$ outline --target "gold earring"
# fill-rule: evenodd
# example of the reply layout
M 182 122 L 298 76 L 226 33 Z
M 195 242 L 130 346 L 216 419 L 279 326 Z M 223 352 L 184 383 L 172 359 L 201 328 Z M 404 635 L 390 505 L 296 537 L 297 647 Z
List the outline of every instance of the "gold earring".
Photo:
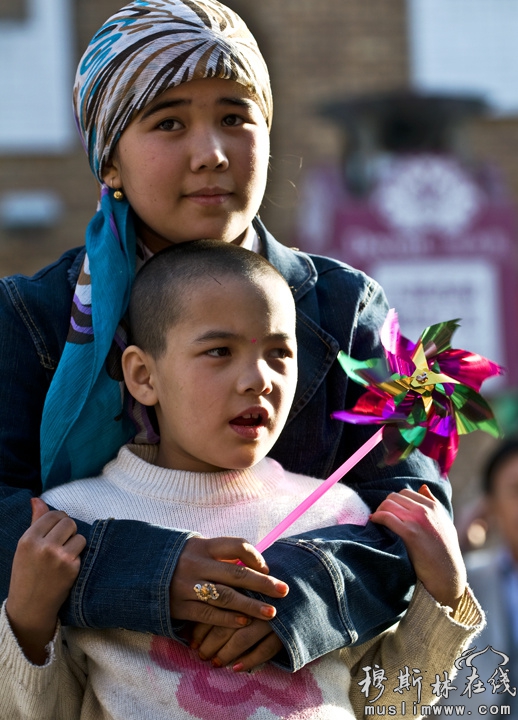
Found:
M 122 191 L 120 189 L 116 189 L 118 190 L 115 190 L 113 195 L 114 199 L 118 201 L 122 201 L 124 199 L 124 195 Z

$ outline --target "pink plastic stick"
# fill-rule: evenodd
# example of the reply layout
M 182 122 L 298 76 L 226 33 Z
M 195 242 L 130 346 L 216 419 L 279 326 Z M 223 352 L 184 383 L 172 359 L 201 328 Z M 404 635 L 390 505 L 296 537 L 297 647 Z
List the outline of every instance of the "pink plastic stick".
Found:
M 275 527 L 256 545 L 256 549 L 261 553 L 277 540 L 284 531 L 288 528 L 325 493 L 345 475 L 369 452 L 382 440 L 383 427 L 381 428 L 336 470 L 315 490 L 287 516 Z

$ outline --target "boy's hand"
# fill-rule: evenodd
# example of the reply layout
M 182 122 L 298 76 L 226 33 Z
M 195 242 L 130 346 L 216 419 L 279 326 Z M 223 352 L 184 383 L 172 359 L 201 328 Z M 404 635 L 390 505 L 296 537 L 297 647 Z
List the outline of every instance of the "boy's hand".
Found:
M 442 506 L 432 494 L 427 486 L 423 485 L 417 494 L 414 490 L 405 489 L 397 493 L 391 493 L 371 516 L 371 520 L 385 526 L 400 536 L 404 542 L 417 576 L 430 594 L 442 605 L 447 605 L 455 611 L 465 590 L 467 579 L 466 570 L 460 549 L 456 530 L 451 520 Z
M 211 538 L 193 537 L 186 542 L 173 575 L 170 590 L 170 600 L 171 616 L 177 619 L 236 629 L 248 625 L 251 617 L 269 621 L 275 614 L 275 607 L 239 592 L 239 588 L 256 592 L 276 598 L 284 597 L 288 592 L 288 585 L 268 575 L 268 568 L 263 558 L 253 546 L 244 539 L 229 537 Z M 195 584 L 214 583 L 219 594 L 217 599 L 205 602 L 198 599 L 194 590 Z M 235 564 L 238 559 L 243 565 Z
M 272 631 L 268 622 L 263 620 L 253 619 L 247 627 L 237 630 L 198 624 L 194 626 L 191 636 L 191 648 L 197 649 L 202 660 L 211 660 L 214 667 L 222 667 L 232 664 L 232 669 L 237 672 L 242 672 L 256 667 L 273 658 L 283 647 L 282 643 L 276 634 Z
M 45 647 L 54 635 L 58 611 L 67 597 L 80 569 L 80 555 L 86 544 L 85 538 L 77 533 L 77 525 L 65 512 L 51 511 L 41 499 L 34 497 L 31 501 L 32 509 L 32 519 L 31 526 L 20 539 L 14 558 L 6 609 L 11 626 L 27 658 L 35 664 L 44 664 L 46 660 Z

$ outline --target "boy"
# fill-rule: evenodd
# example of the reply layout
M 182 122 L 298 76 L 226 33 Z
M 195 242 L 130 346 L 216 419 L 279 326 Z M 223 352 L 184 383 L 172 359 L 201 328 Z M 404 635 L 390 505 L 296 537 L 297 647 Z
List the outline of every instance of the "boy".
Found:
M 184 528 L 213 539 L 213 557 L 229 562 L 239 559 L 260 574 L 269 572 L 263 559 L 247 542 L 254 544 L 318 485 L 320 481 L 285 471 L 267 456 L 288 418 L 297 379 L 294 301 L 284 278 L 262 256 L 227 243 L 200 241 L 173 246 L 151 258 L 135 280 L 129 311 L 133 343 L 125 350 L 122 361 L 126 385 L 133 398 L 155 409 L 161 444 L 125 446 L 100 476 L 54 488 L 42 497 L 83 519 L 110 516 Z M 164 638 L 120 630 L 56 629 L 58 609 L 77 573 L 82 541 L 64 512 L 46 513 L 40 501 L 35 501 L 33 524 L 22 539 L 15 558 L 10 593 L 2 611 L 0 648 L 4 654 L 0 698 L 9 714 L 21 713 L 24 718 L 144 718 L 186 720 L 305 718 L 331 720 L 354 717 L 365 701 L 347 668 L 361 675 L 365 657 L 374 663 L 380 652 L 388 673 L 395 672 L 396 665 L 419 661 L 438 630 L 449 630 L 439 658 L 426 655 L 430 667 L 452 661 L 483 618 L 466 590 L 464 567 L 445 515 L 425 488 L 421 495 L 409 490 L 386 499 L 372 518 L 399 533 L 407 543 L 419 577 L 431 595 L 456 613 L 455 619 L 419 586 L 409 613 L 399 629 L 358 648 L 329 653 L 291 676 L 268 664 L 250 676 L 241 672 L 253 665 L 253 652 L 233 665 L 231 673 L 200 662 L 192 650 Z M 367 524 L 370 510 L 346 485 L 337 485 L 299 519 L 290 532 L 299 533 L 336 523 Z M 193 578 L 191 596 L 225 608 L 228 593 L 213 576 Z M 263 620 L 243 617 L 243 625 L 262 623 L 264 640 L 279 652 L 283 645 L 268 625 L 274 609 L 265 603 Z M 213 658 L 213 637 L 198 641 L 200 654 Z M 227 534 L 244 536 L 238 557 Z M 409 627 L 419 631 L 418 647 L 401 641 L 412 636 Z M 279 580 L 278 595 L 286 595 L 288 587 Z M 310 542 L 307 553 L 319 552 Z M 400 653 L 411 647 L 412 658 Z

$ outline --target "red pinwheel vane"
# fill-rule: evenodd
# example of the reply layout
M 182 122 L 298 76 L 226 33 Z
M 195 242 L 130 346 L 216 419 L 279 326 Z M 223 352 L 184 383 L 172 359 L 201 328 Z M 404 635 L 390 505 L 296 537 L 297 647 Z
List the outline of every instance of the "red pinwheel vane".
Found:
M 397 313 L 390 310 L 379 335 L 387 357 L 358 361 L 341 352 L 337 358 L 349 377 L 368 388 L 351 411 L 338 411 L 331 414 L 334 418 L 356 424 L 382 424 L 386 464 L 394 464 L 407 457 L 415 448 L 437 461 L 443 474 L 448 472 L 456 456 L 459 436 L 477 430 L 483 430 L 496 437 L 500 434 L 496 421 L 488 404 L 478 392 L 483 382 L 489 377 L 502 374 L 502 367 L 479 355 L 451 347 L 451 337 L 459 325 L 456 319 L 427 327 L 415 344 L 401 335 Z
M 382 440 L 385 448 L 385 464 L 394 464 L 406 458 L 416 449 L 436 460 L 444 476 L 454 461 L 458 447 L 458 436 L 482 429 L 496 437 L 500 434 L 496 421 L 488 404 L 479 393 L 482 383 L 489 377 L 503 374 L 500 366 L 479 355 L 451 347 L 451 338 L 458 326 L 458 320 L 452 320 L 427 327 L 415 344 L 400 334 L 397 312 L 390 310 L 380 332 L 380 338 L 387 357 L 358 361 L 340 351 L 338 358 L 340 364 L 349 377 L 368 388 L 351 411 L 335 411 L 331 417 L 355 424 L 381 424 L 381 428 L 326 480 L 257 544 L 257 549 L 262 553 L 310 507 Z

